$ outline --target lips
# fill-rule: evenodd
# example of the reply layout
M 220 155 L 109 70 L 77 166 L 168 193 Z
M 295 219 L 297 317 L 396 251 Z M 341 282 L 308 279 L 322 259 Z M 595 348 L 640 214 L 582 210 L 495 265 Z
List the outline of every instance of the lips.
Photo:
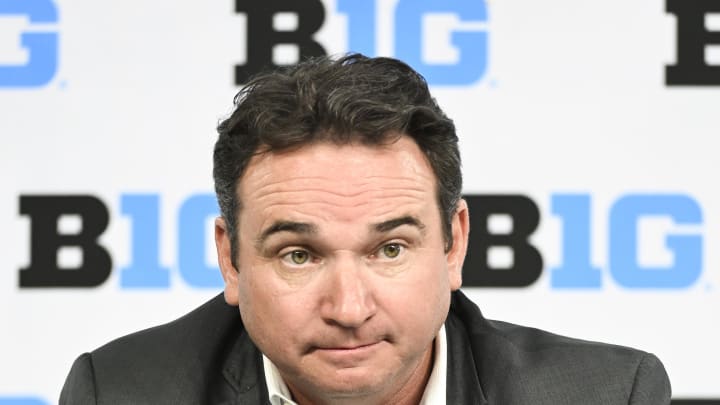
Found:
M 371 343 L 353 344 L 322 345 L 313 349 L 313 354 L 334 365 L 340 367 L 351 367 L 358 366 L 377 355 L 384 345 L 384 341 L 369 342 Z
M 358 344 L 354 345 L 353 344 L 347 345 L 331 345 L 318 347 L 317 350 L 335 350 L 339 351 L 346 350 L 355 350 L 364 348 L 380 343 L 379 342 L 374 342 L 362 344 Z
M 355 350 L 373 346 L 383 342 L 388 343 L 393 342 L 388 334 L 380 333 L 365 333 L 361 336 L 358 336 L 328 333 L 326 336 L 319 336 L 308 344 L 307 348 L 307 352 L 319 350 Z

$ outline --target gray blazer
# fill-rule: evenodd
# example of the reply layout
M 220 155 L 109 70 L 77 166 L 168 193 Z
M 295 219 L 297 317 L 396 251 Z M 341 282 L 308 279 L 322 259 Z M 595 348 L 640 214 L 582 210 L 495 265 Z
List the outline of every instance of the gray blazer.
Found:
M 662 363 L 653 355 L 630 348 L 567 338 L 539 330 L 485 319 L 475 304 L 459 292 L 454 292 L 446 325 L 448 345 L 447 404 L 532 405 L 582 405 L 634 404 L 661 405 L 670 403 L 670 385 Z M 261 354 L 245 332 L 237 308 L 227 306 L 221 295 L 176 321 L 120 338 L 90 353 L 82 354 L 74 363 L 61 393 L 60 404 L 74 405 L 97 404 L 269 404 L 262 364 Z

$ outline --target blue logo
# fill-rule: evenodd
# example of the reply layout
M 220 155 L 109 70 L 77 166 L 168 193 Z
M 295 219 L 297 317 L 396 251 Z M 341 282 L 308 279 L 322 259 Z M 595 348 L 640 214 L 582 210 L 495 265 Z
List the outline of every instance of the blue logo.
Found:
M 25 32 L 20 35 L 20 45 L 28 51 L 27 63 L 15 65 L 0 65 L 0 87 L 38 87 L 47 84 L 54 76 L 57 70 L 58 48 L 58 34 L 54 32 Z M 0 16 L 14 15 L 26 16 L 31 24 L 52 24 L 58 22 L 58 13 L 55 4 L 50 0 L 0 0 Z
M 488 36 L 486 31 L 476 25 L 488 22 L 488 14 L 485 0 L 399 0 L 394 13 L 394 55 L 407 63 L 420 72 L 433 85 L 464 85 L 471 84 L 481 79 L 487 70 Z M 374 1 L 338 0 L 338 10 L 348 16 L 349 50 L 370 55 L 376 55 L 376 5 Z M 430 38 L 423 34 L 430 31 L 423 26 L 429 23 L 429 17 L 449 16 L 465 28 L 455 29 L 449 36 L 450 45 L 457 55 L 455 61 L 447 62 L 428 61 L 425 56 L 434 53 L 429 48 Z
M 610 276 L 620 286 L 630 289 L 680 289 L 690 287 L 698 281 L 703 271 L 703 237 L 698 228 L 703 224 L 702 209 L 696 200 L 686 194 L 630 194 L 622 196 L 612 204 L 608 217 L 608 238 L 607 265 Z M 586 194 L 554 194 L 551 201 L 553 214 L 560 218 L 563 228 L 561 264 L 551 270 L 551 286 L 557 289 L 577 288 L 598 289 L 603 285 L 602 269 L 592 264 L 591 255 L 591 196 Z M 639 261 L 639 223 L 648 219 L 668 219 L 677 226 L 695 228 L 691 230 L 680 230 L 663 235 L 665 248 L 672 254 L 672 263 L 665 265 L 642 265 Z

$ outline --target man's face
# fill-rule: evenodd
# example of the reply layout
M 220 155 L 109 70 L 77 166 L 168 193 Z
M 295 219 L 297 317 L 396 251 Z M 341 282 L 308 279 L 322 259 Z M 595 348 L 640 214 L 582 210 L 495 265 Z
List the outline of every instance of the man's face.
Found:
M 315 144 L 288 152 L 257 155 L 250 162 L 238 186 L 242 205 L 238 223 L 239 243 L 238 270 L 231 267 L 229 242 L 222 219 L 217 221 L 216 231 L 219 259 L 226 285 L 225 296 L 229 304 L 238 305 L 243 322 L 253 341 L 276 365 L 287 383 L 300 391 L 338 397 L 386 393 L 403 386 L 428 351 L 447 314 L 451 291 L 460 287 L 462 263 L 466 247 L 468 220 L 466 205 L 462 201 L 453 220 L 454 245 L 450 252 L 445 252 L 433 170 L 417 145 L 404 135 L 397 142 L 384 146 Z

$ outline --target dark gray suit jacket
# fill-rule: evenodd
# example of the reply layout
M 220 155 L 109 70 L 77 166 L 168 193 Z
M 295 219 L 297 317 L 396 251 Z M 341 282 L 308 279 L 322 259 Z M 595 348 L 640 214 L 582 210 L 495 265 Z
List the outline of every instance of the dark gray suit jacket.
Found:
M 534 405 L 583 405 L 634 404 L 661 405 L 670 403 L 670 385 L 662 364 L 654 355 L 624 347 L 577 340 L 503 322 L 485 320 L 476 305 L 459 292 L 454 292 L 446 324 L 448 347 L 447 404 Z M 61 394 L 60 405 L 106 404 L 269 404 L 260 353 L 243 329 L 237 308 L 226 305 L 220 295 L 187 315 L 173 322 L 120 338 L 92 352 L 81 355 L 74 363 Z

